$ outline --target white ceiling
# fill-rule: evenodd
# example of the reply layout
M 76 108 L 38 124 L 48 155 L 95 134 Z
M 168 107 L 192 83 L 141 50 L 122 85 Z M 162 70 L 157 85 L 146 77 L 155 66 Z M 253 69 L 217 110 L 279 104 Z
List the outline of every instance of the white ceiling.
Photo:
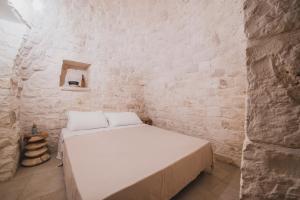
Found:
M 13 10 L 8 4 L 7 0 L 0 0 L 0 19 L 1 19 L 17 23 L 22 23 L 14 12 Z

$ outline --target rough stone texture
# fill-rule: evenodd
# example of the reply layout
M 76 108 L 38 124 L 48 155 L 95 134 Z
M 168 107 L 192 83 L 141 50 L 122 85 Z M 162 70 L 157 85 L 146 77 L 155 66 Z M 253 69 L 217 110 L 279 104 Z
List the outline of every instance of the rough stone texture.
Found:
M 33 21 L 29 23 L 32 27 L 26 37 L 16 61 L 17 65 L 17 77 L 22 81 L 18 81 L 19 93 L 21 97 L 21 126 L 24 134 L 29 132 L 33 122 L 37 124 L 38 130 L 49 131 L 49 144 L 53 151 L 56 147 L 61 128 L 66 127 L 66 110 L 99 110 L 122 111 L 134 111 L 141 115 L 143 114 L 143 93 L 142 76 L 137 69 L 140 65 L 135 56 L 140 51 L 138 47 L 140 40 L 138 31 L 133 29 L 132 22 L 128 13 L 130 7 L 124 7 L 125 13 L 118 13 L 122 2 L 116 1 L 51 1 L 43 1 L 44 7 L 51 11 L 34 12 Z M 62 91 L 59 87 L 59 79 L 63 59 L 72 60 L 91 64 L 90 69 L 89 85 L 91 90 L 86 92 L 80 92 Z
M 249 98 L 248 116 L 249 120 L 248 127 L 248 136 L 251 141 L 262 142 L 273 144 L 279 144 L 283 146 L 294 148 L 300 148 L 300 110 L 299 101 L 294 97 L 288 94 L 293 90 L 300 92 L 296 89 L 300 86 L 300 77 L 298 75 L 300 56 L 300 41 L 299 32 L 281 35 L 272 37 L 266 41 L 260 41 L 251 43 L 247 51 L 248 60 Z
M 244 25 L 243 18 L 243 5 L 241 1 L 176 1 L 175 5 L 160 3 L 156 8 L 157 15 L 162 17 L 154 24 L 149 24 L 150 33 L 146 40 L 147 47 L 146 51 L 151 57 L 145 59 L 150 68 L 145 77 L 145 105 L 147 115 L 152 119 L 154 125 L 173 130 L 186 134 L 206 139 L 212 142 L 217 158 L 240 165 L 242 146 L 244 137 L 246 74 L 246 58 L 245 54 L 246 42 L 243 30 Z M 156 52 L 154 57 L 152 52 Z
M 247 134 L 246 140 L 244 146 L 242 166 L 242 177 L 241 196 L 243 200 L 250 199 L 300 199 L 300 104 L 299 97 L 300 45 L 300 33 L 299 29 L 300 21 L 300 1 L 296 0 L 291 0 L 279 1 L 275 0 L 265 1 L 247 0 L 245 3 L 245 21 L 246 19 L 245 31 L 249 38 L 247 52 L 247 70 L 249 85 L 248 91 Z
M 263 0 L 265 1 L 257 0 L 246 0 L 244 5 L 245 15 L 245 24 L 246 28 L 245 31 L 249 39 L 258 39 L 267 38 L 279 34 L 292 31 L 300 28 L 300 1 L 296 0 Z
M 12 91 L 11 79 L 13 72 L 14 61 L 22 40 L 22 37 L 25 31 L 25 26 L 21 24 L 14 23 L 3 20 L 0 19 L 0 181 L 6 180 L 13 176 L 16 170 L 18 164 L 19 156 L 19 137 L 18 102 Z
M 242 175 L 242 185 L 241 189 L 242 199 L 291 199 L 299 199 L 300 195 L 300 171 L 299 167 L 300 165 L 300 150 L 298 149 L 286 148 L 275 145 L 255 143 L 249 141 L 245 143 L 245 148 L 243 152 Z
M 49 131 L 49 144 L 55 149 L 58 136 L 66 121 L 65 111 L 72 109 L 81 110 L 135 110 L 140 116 L 147 115 L 153 119 L 154 125 L 210 140 L 213 144 L 217 157 L 240 166 L 241 149 L 244 136 L 244 121 L 246 77 L 245 62 L 245 44 L 242 15 L 242 3 L 238 1 L 175 1 L 171 0 L 163 1 L 150 0 L 136 1 L 132 0 L 70 1 L 43 1 L 44 10 L 28 12 L 28 7 L 23 6 L 16 1 L 11 0 L 12 3 L 32 28 L 26 37 L 17 60 L 17 91 L 21 98 L 21 123 L 23 132 L 29 132 L 33 121 L 37 124 L 39 129 Z M 71 92 L 61 91 L 58 86 L 60 70 L 63 59 L 91 63 L 90 92 Z

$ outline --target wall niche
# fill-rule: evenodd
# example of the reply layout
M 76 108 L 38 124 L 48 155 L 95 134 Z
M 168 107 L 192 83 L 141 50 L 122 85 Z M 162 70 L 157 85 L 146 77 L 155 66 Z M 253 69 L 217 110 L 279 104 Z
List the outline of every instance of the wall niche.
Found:
M 67 60 L 63 60 L 63 62 L 61 70 L 60 81 L 59 85 L 63 91 L 88 91 L 90 90 L 89 85 L 89 72 L 90 64 L 75 61 Z

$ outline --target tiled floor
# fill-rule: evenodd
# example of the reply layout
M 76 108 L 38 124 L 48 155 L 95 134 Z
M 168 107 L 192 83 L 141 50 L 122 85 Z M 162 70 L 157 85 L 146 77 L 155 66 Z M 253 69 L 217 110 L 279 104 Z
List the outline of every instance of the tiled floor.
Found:
M 239 200 L 240 174 L 240 169 L 231 165 L 219 161 L 215 162 L 215 166 L 213 171 L 211 174 L 203 173 L 200 175 L 191 183 L 175 196 L 172 200 Z
M 51 160 L 41 165 L 31 168 L 25 168 L 21 167 L 14 178 L 9 181 L 0 183 L 0 199 L 3 200 L 66 200 L 63 176 L 63 171 L 62 167 L 57 167 L 61 161 L 55 159 L 54 156 Z M 212 174 L 204 173 L 202 174 L 172 199 L 176 200 L 234 200 L 238 199 L 240 173 L 239 169 L 230 165 L 216 161 L 215 168 Z

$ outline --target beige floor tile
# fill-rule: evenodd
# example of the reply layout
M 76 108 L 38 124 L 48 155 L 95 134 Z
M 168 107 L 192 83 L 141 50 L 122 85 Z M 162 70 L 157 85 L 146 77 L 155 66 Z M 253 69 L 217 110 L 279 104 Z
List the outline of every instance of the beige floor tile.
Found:
M 228 181 L 229 182 L 226 182 L 229 186 L 231 189 L 238 190 L 240 189 L 240 171 L 239 171 L 235 173 L 234 173 Z
M 233 166 L 220 162 L 216 162 L 216 166 L 211 174 L 205 173 L 202 174 L 194 181 L 173 198 L 173 200 L 221 200 L 225 199 L 230 200 L 239 200 L 240 170 Z
M 6 182 L 0 183 L 0 199 L 3 200 L 66 200 L 66 196 L 63 175 L 63 167 L 56 167 L 60 164 L 60 160 L 55 159 L 52 155 L 52 159 L 46 163 L 32 168 L 26 168 L 20 167 L 15 177 L 11 180 Z M 191 183 L 174 197 L 173 200 L 237 200 L 239 193 L 240 170 L 233 166 L 217 161 L 215 167 L 212 173 L 203 173 L 200 175 Z
M 232 194 L 236 196 L 238 196 L 239 190 L 236 189 L 225 183 L 221 183 L 219 184 L 211 190 L 215 196 L 220 197 L 224 194 Z
M 239 173 L 240 173 L 238 168 L 234 166 L 218 161 L 215 164 L 214 170 L 213 172 L 214 176 L 218 177 L 220 179 L 225 182 L 227 182 L 231 179 L 234 174 Z
M 39 200 L 65 200 L 67 199 L 65 191 L 65 188 L 63 188 L 59 190 L 44 196 L 40 197 Z
M 206 181 L 210 179 L 204 178 L 207 177 L 207 174 L 203 173 L 205 174 L 202 174 L 198 177 L 191 183 L 175 196 L 172 200 L 215 200 L 217 199 L 211 190 L 211 185 L 215 180 L 214 181 L 210 181 L 210 183 L 209 183 Z
M 0 194 L 0 199 L 3 200 L 17 200 L 18 198 L 18 197 L 22 191 L 18 190 L 14 191 L 13 192 L 11 191 L 3 193 Z
M 33 174 L 42 173 L 51 169 L 55 169 L 61 162 L 61 161 L 57 159 L 52 155 L 52 158 L 48 161 L 47 162 L 37 166 L 31 167 L 24 167 L 20 166 L 17 172 L 15 177 L 19 177 L 30 174 L 32 175 Z
M 15 178 L 14 178 L 11 180 L 5 182 L 1 182 L 0 185 L 0 199 L 3 200 L 14 200 L 18 199 L 18 198 L 23 191 L 26 186 L 31 179 L 32 178 L 30 175 L 26 175 L 26 176 Z
M 201 189 L 199 190 L 189 190 L 189 191 L 184 193 L 180 193 L 173 198 L 172 200 L 217 200 L 217 199 L 212 192 L 208 190 Z
M 223 190 L 222 191 L 222 192 L 217 193 L 218 200 L 238 200 L 239 198 L 239 190 L 234 190 L 229 187 L 227 187 Z
M 34 174 L 33 175 L 31 179 L 28 183 L 20 197 L 20 199 L 33 199 L 53 193 L 65 188 L 64 187 L 63 173 L 61 168 L 57 168 L 55 169 L 50 169 L 47 171 Z

